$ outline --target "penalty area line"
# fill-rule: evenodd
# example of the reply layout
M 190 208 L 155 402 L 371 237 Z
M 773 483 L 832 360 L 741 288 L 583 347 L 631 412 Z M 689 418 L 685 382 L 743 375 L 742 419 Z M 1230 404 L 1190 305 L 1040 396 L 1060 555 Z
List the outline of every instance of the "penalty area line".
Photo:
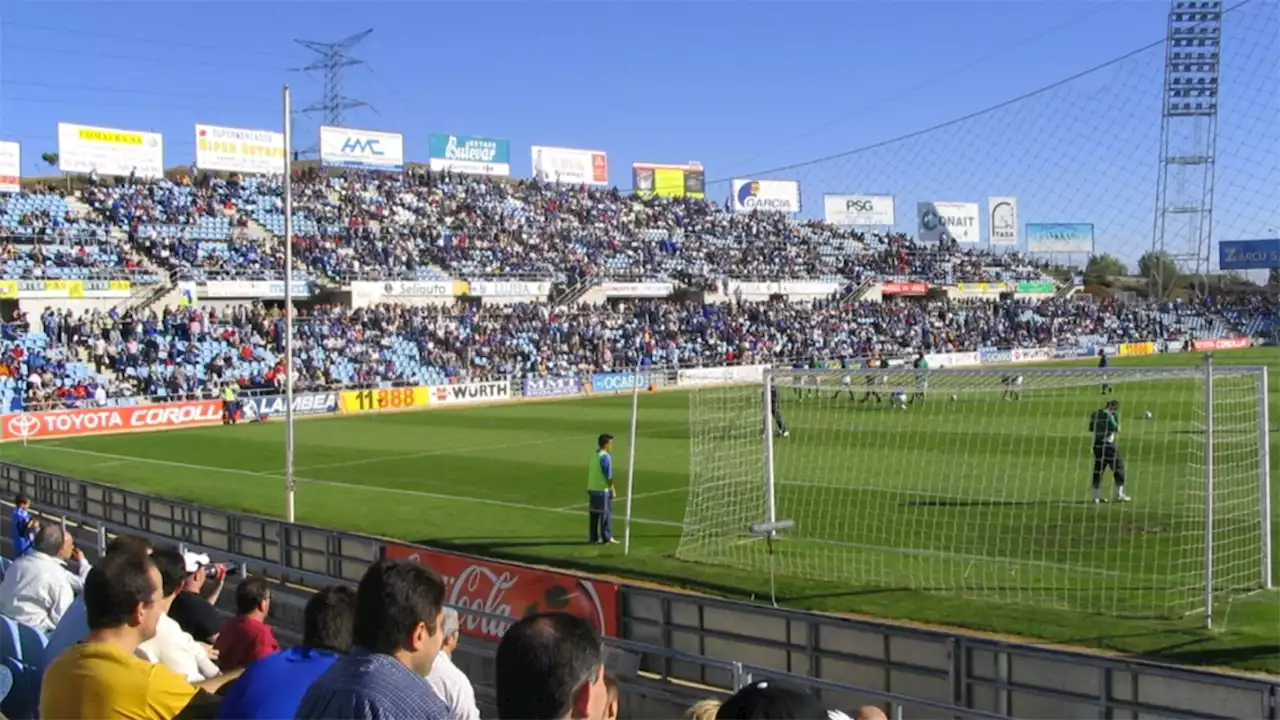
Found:
M 470 497 L 375 485 L 369 485 L 299 477 L 295 477 L 296 482 L 363 491 L 375 491 L 452 502 L 477 504 L 559 514 L 580 515 L 578 511 L 494 499 Z M 130 462 L 204 471 L 244 477 L 284 479 L 283 474 L 220 467 L 71 448 L 65 447 L 43 446 L 42 449 L 106 458 L 126 463 Z M 682 527 L 683 523 L 656 519 L 632 518 L 633 522 L 650 525 L 673 527 Z

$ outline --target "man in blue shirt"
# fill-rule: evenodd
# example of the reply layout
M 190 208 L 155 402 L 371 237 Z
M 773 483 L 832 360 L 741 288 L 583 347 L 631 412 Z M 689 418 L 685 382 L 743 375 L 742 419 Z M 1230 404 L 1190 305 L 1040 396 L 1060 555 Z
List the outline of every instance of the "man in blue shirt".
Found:
M 388 718 L 412 718 L 416 720 L 450 720 L 450 711 L 425 680 L 444 641 L 442 623 L 445 587 L 442 578 L 431 569 L 412 562 L 383 560 L 370 567 L 358 585 L 352 651 L 340 657 L 306 690 L 295 716 L 299 720 L 380 720 Z
M 589 516 L 590 521 L 589 540 L 590 544 L 617 544 L 611 533 L 612 502 L 615 492 L 611 454 L 613 436 L 607 433 L 599 436 L 597 450 L 592 457 L 589 465 L 588 476 Z
M 15 507 L 12 514 L 12 524 L 14 559 L 21 557 L 34 549 L 34 537 L 39 527 L 39 521 L 32 518 L 29 511 L 30 501 L 25 495 L 18 494 L 15 499 Z
M 293 718 L 308 688 L 334 664 L 339 656 L 351 650 L 356 600 L 356 591 L 342 585 L 333 585 L 313 595 L 304 609 L 304 629 L 302 645 L 272 654 L 250 665 L 224 695 L 216 717 L 238 720 Z

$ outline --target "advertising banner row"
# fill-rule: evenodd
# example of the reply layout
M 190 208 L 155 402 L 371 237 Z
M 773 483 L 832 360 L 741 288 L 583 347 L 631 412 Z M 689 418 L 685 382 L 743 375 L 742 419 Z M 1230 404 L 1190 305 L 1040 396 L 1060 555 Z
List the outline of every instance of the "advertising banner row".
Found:
M 281 299 L 285 297 L 286 285 L 284 281 L 210 281 L 196 286 L 197 297 L 207 299 Z M 300 299 L 311 297 L 313 287 L 310 282 L 294 280 L 291 284 L 292 295 Z
M 728 366 L 679 370 L 677 374 L 677 385 L 683 387 L 758 382 L 762 381 L 764 370 L 769 366 L 763 365 L 752 365 L 750 366 Z
M 17 299 L 21 300 L 34 299 L 117 299 L 130 297 L 132 290 L 132 283 L 127 280 L 0 280 L 0 299 Z
M 339 393 L 338 407 L 341 413 L 354 414 L 392 410 L 400 410 L 431 406 L 443 406 L 505 401 L 512 397 L 510 381 L 502 380 L 464 384 L 348 390 Z
M 840 283 L 836 282 L 813 280 L 786 280 L 770 282 L 761 282 L 726 280 L 724 288 L 726 293 L 730 295 L 774 296 L 778 295 L 789 296 L 796 295 L 829 296 L 841 289 Z

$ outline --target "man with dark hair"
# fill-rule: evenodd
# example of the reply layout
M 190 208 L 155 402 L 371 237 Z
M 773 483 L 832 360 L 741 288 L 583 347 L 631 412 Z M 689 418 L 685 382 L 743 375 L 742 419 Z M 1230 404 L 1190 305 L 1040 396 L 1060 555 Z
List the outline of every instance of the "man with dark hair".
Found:
M 604 673 L 604 649 L 600 636 L 588 621 L 567 613 L 553 612 L 526 616 L 507 630 L 500 643 L 495 661 L 498 716 L 507 720 L 550 720 L 575 719 L 600 720 L 606 711 L 608 702 Z
M 444 635 L 441 625 L 445 583 L 432 569 L 410 562 L 383 560 L 370 567 L 358 586 L 353 638 L 355 647 L 352 652 L 340 658 L 307 690 L 295 716 L 301 720 L 372 720 L 376 718 L 411 718 L 429 720 L 449 720 L 448 707 L 436 696 L 425 679 L 442 645 Z
M 1092 414 L 1090 421 L 1090 428 L 1093 435 L 1093 465 L 1091 481 L 1092 497 L 1095 504 L 1107 501 L 1101 497 L 1101 484 L 1105 469 L 1111 469 L 1114 477 L 1115 489 L 1115 501 L 1120 502 L 1129 502 L 1131 498 L 1125 493 L 1126 476 L 1124 460 L 1117 447 L 1117 435 L 1120 431 L 1119 400 L 1109 400 L 1105 406 Z
M 612 502 L 615 495 L 615 489 L 611 451 L 614 437 L 606 433 L 598 436 L 597 449 L 590 460 L 588 474 L 589 518 L 590 524 L 588 541 L 592 544 L 616 544 L 611 531 Z
M 49 636 L 45 654 L 45 663 L 50 662 L 68 648 L 82 641 L 89 633 L 83 594 L 80 594 L 58 623 L 56 628 Z M 141 555 L 150 555 L 153 549 L 150 541 L 142 537 L 133 535 L 118 535 L 107 544 L 105 557 L 118 556 L 122 554 L 133 553 Z
M 31 551 L 34 547 L 34 535 L 40 524 L 38 520 L 32 518 L 30 512 L 30 499 L 20 493 L 14 498 L 14 508 L 11 520 L 11 527 L 13 539 L 13 558 L 19 558 Z
M 138 654 L 152 662 L 164 665 L 190 682 L 198 682 L 216 677 L 222 671 L 210 658 L 208 646 L 199 643 L 166 613 L 159 620 L 155 637 L 139 645 Z M 184 556 L 174 547 L 156 549 L 150 555 L 161 575 L 162 591 L 166 603 L 171 604 L 182 588 L 186 576 Z
M 249 666 L 238 680 L 228 688 L 218 712 L 218 717 L 233 720 L 271 720 L 294 717 L 306 690 L 336 662 L 339 656 L 351 650 L 357 593 L 347 586 L 333 585 L 313 595 L 305 607 L 302 645 L 270 655 Z
M 168 604 L 162 594 L 162 577 L 150 557 L 135 553 L 111 555 L 89 573 L 85 583 L 85 605 L 90 632 L 85 641 L 70 648 L 50 664 L 43 679 L 40 714 L 44 718 L 98 718 L 117 717 L 169 719 L 185 712 L 197 712 L 218 701 L 211 693 L 239 674 L 226 675 L 193 686 L 163 665 L 152 664 L 135 655 L 139 645 L 155 635 L 157 625 Z
M 74 602 L 76 596 L 83 588 L 84 579 L 91 567 L 74 545 L 72 538 L 60 525 L 39 526 L 36 532 L 34 550 L 14 561 L 0 584 L 0 613 L 12 619 L 45 633 L 51 633 Z M 68 568 L 68 561 L 77 561 L 77 571 L 73 574 Z
M 242 668 L 259 659 L 279 651 L 279 645 L 270 626 L 265 623 L 270 607 L 271 595 L 267 580 L 261 577 L 248 577 L 241 581 L 236 589 L 237 616 L 226 621 L 221 628 L 214 647 L 218 654 L 217 663 L 224 671 Z

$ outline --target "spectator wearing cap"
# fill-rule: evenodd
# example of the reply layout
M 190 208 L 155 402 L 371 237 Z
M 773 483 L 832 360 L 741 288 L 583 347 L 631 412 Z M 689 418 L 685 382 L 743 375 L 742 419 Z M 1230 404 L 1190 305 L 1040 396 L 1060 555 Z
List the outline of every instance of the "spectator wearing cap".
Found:
M 13 538 L 13 558 L 19 558 L 33 550 L 35 533 L 41 523 L 30 515 L 30 500 L 24 494 L 18 494 L 15 498 L 11 521 L 11 527 Z
M 54 631 L 49 635 L 45 655 L 46 662 L 50 662 L 68 648 L 82 641 L 89 633 L 84 597 L 82 592 L 58 623 Z M 150 541 L 139 536 L 129 535 L 118 535 L 107 544 L 105 557 L 130 553 L 150 555 L 153 549 Z
M 480 716 L 476 703 L 474 689 L 469 679 L 452 661 L 451 657 L 458 645 L 460 638 L 460 624 L 458 612 L 454 608 L 447 607 L 443 609 L 442 630 L 444 638 L 441 650 L 433 663 L 426 680 L 449 708 L 452 720 L 479 720 Z
M 83 588 L 84 579 L 91 567 L 78 548 L 74 547 L 73 538 L 58 525 L 47 525 L 37 529 L 34 550 L 14 561 L 0 585 L 0 613 L 14 620 L 46 633 L 51 633 L 74 602 L 76 596 Z M 75 574 L 68 567 L 69 560 L 78 563 Z
M 205 590 L 211 563 L 207 555 L 186 551 L 183 556 L 187 574 L 183 588 L 173 602 L 168 614 L 198 642 L 213 645 L 221 628 L 222 620 L 215 607 L 225 582 L 225 572 L 217 572 L 213 590 L 207 597 L 203 594 Z
M 567 613 L 553 612 L 526 616 L 507 630 L 500 643 L 495 660 L 498 715 L 505 720 L 549 720 L 574 719 L 601 720 L 607 707 L 608 699 L 604 669 L 604 648 L 599 634 L 588 621 Z
M 442 616 L 445 583 L 432 569 L 414 563 L 383 560 L 369 567 L 358 586 L 353 651 L 339 658 L 305 693 L 296 716 L 301 720 L 373 720 L 383 718 L 412 718 L 424 720 L 448 720 L 451 716 L 448 708 L 425 680 L 443 643 Z
M 351 650 L 357 593 L 349 587 L 335 584 L 313 595 L 305 607 L 302 645 L 272 654 L 248 666 L 240 678 L 227 689 L 217 716 L 229 720 L 271 720 L 294 717 L 308 688 L 336 662 L 339 656 Z
M 167 613 L 160 617 L 154 637 L 140 644 L 138 654 L 152 662 L 164 665 L 190 682 L 199 682 L 216 677 L 221 672 L 218 666 L 211 660 L 208 647 L 196 641 Z M 150 554 L 161 576 L 162 592 L 166 602 L 171 604 L 181 590 L 187 574 L 183 554 L 175 548 L 160 548 Z
M 218 654 L 217 663 L 224 671 L 242 668 L 257 660 L 279 651 L 280 647 L 270 626 L 265 622 L 269 612 L 271 601 L 271 593 L 266 579 L 261 577 L 249 577 L 242 580 L 236 588 L 235 598 L 237 615 L 224 623 L 218 634 L 214 647 Z
M 843 711 L 827 710 L 818 699 L 810 694 L 797 689 L 776 684 L 770 681 L 757 681 L 741 689 L 721 705 L 716 715 L 717 720 L 851 720 Z
M 194 686 L 165 666 L 150 663 L 136 655 L 139 645 L 152 638 L 168 603 L 162 593 L 162 578 L 151 557 L 136 553 L 110 554 L 85 580 L 85 605 L 90 632 L 84 641 L 68 649 L 49 665 L 43 679 L 39 714 L 45 718 L 105 718 L 166 719 L 184 715 L 210 714 L 218 699 L 211 694 L 239 674 L 227 674 Z

